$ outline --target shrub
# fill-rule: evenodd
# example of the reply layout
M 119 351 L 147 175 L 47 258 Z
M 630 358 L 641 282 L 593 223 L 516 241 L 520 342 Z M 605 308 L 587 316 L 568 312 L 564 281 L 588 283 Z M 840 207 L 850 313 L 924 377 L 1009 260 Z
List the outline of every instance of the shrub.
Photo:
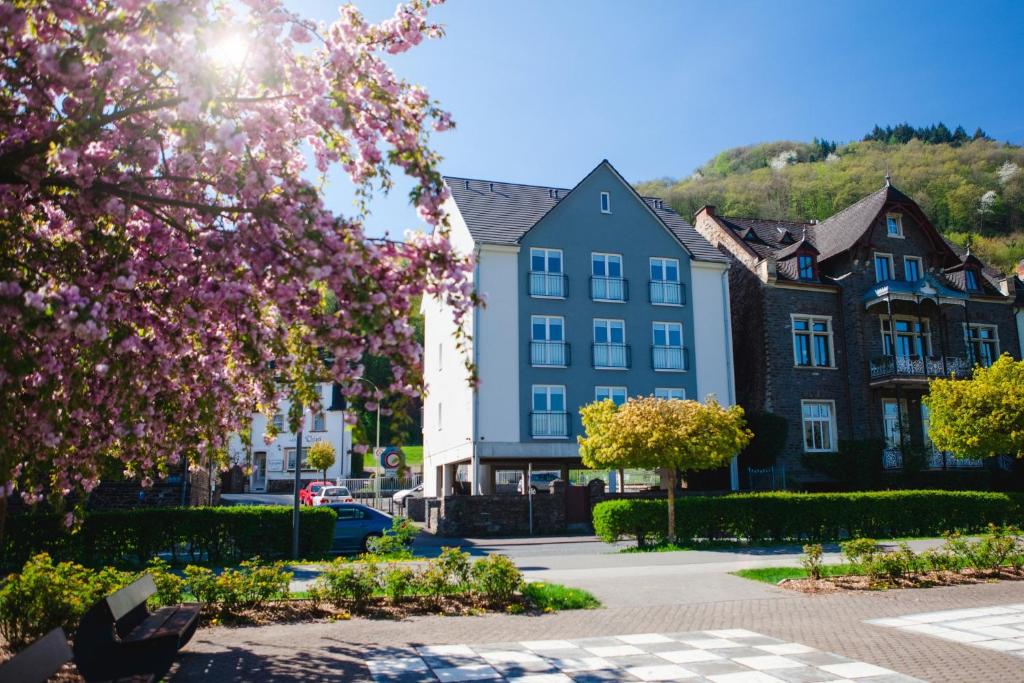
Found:
M 317 594 L 336 606 L 350 605 L 354 611 L 362 611 L 378 587 L 378 566 L 372 562 L 347 562 L 341 557 L 327 564 L 313 586 Z
M 417 528 L 410 520 L 400 517 L 394 517 L 392 523 L 392 527 L 380 536 L 370 538 L 367 543 L 369 553 L 377 556 L 403 559 L 413 556 L 408 549 L 418 532 Z
M 719 496 L 687 496 L 677 501 L 677 540 L 683 544 L 694 540 L 733 539 L 754 542 L 817 542 L 867 536 L 881 537 L 938 535 L 947 531 L 978 532 L 990 523 L 1003 524 L 1021 519 L 1020 498 L 1012 494 L 969 491 L 928 491 L 884 491 L 841 493 L 756 493 Z M 640 546 L 661 538 L 667 517 L 667 502 L 663 500 L 620 500 L 601 501 L 594 509 L 594 531 L 607 542 L 634 537 Z
M 867 561 L 878 552 L 878 547 L 877 543 L 874 539 L 866 538 L 858 538 L 843 542 L 839 545 L 843 555 L 851 565 L 859 565 Z
M 185 582 L 181 577 L 171 572 L 168 563 L 159 558 L 152 558 L 144 571 L 152 576 L 157 590 L 156 594 L 149 599 L 149 607 L 154 608 L 182 603 L 184 599 Z
M 233 507 L 153 508 L 86 513 L 79 531 L 68 532 L 61 515 L 46 513 L 8 515 L 0 555 L 4 567 L 16 568 L 37 552 L 48 552 L 53 559 L 72 561 L 89 566 L 119 566 L 144 567 L 151 558 L 161 552 L 171 552 L 173 559 L 228 564 L 253 557 L 287 557 L 290 553 L 292 508 L 284 506 L 237 506 Z M 325 553 L 330 549 L 336 517 L 332 510 L 325 508 L 302 508 L 300 520 L 300 551 L 305 555 Z
M 801 564 L 807 572 L 809 578 L 816 580 L 820 579 L 822 574 L 822 563 L 823 549 L 821 544 L 812 544 L 803 546 L 805 557 L 801 559 Z
M 396 604 L 400 603 L 407 597 L 412 594 L 415 586 L 415 573 L 410 567 L 392 566 L 383 573 L 383 578 L 382 582 L 384 591 L 389 600 Z
M 197 601 L 205 605 L 214 605 L 219 602 L 219 593 L 217 583 L 217 577 L 211 569 L 194 565 L 190 565 L 184 568 L 184 580 L 188 591 L 195 597 Z
M 522 589 L 524 581 L 521 573 L 512 560 L 502 555 L 491 555 L 486 558 L 476 561 L 472 567 L 473 590 L 481 595 L 492 605 L 505 605 L 510 603 L 517 592 Z
M 439 556 L 435 561 L 451 587 L 457 591 L 463 590 L 469 585 L 471 576 L 470 555 L 456 548 L 448 547 L 443 547 Z

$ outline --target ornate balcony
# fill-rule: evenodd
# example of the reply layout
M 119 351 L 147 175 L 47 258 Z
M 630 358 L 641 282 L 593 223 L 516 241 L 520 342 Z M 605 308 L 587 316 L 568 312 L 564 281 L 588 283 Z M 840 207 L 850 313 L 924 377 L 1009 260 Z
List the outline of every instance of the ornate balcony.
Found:
M 923 357 L 915 356 L 882 356 L 874 358 L 870 361 L 870 377 L 873 384 L 894 380 L 905 381 L 926 381 L 931 378 L 952 376 L 957 377 L 965 377 L 970 375 L 971 367 L 967 360 L 959 357 Z
M 941 451 L 929 446 L 926 452 L 926 462 L 923 467 L 928 470 L 953 470 L 976 469 L 983 467 L 983 461 L 979 459 L 958 458 L 948 452 Z M 904 465 L 903 453 L 901 447 L 886 447 L 883 451 L 883 469 L 889 471 L 902 469 Z

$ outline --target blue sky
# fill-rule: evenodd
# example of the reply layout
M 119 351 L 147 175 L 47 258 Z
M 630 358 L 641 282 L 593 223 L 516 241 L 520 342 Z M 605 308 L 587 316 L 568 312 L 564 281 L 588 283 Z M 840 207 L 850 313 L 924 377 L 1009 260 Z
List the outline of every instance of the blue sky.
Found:
M 684 176 L 726 147 L 780 139 L 809 140 L 815 136 L 842 141 L 858 139 L 875 124 L 961 124 L 971 132 L 979 125 L 997 139 L 1024 142 L 1024 3 L 878 2 L 679 2 L 644 0 L 451 0 L 432 15 L 448 29 L 446 38 L 424 44 L 392 60 L 395 70 L 406 79 L 423 85 L 453 113 L 458 128 L 432 138 L 445 160 L 441 169 L 446 174 L 570 187 L 605 157 L 631 181 Z M 388 197 L 373 201 L 368 232 L 400 234 L 407 228 L 422 227 L 407 202 L 407 182 Z M 332 21 L 338 2 L 293 0 L 292 5 L 307 16 Z M 351 214 L 351 194 L 340 180 L 329 185 L 326 196 L 332 208 Z M 356 1 L 371 20 L 391 15 L 395 1 Z

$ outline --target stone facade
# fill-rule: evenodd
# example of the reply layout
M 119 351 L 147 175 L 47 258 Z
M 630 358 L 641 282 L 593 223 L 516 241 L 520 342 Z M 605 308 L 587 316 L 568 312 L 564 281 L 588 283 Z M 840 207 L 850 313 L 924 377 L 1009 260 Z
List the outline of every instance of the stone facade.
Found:
M 531 533 L 530 519 L 532 506 L 532 534 L 537 535 L 551 535 L 564 533 L 566 529 L 566 505 L 564 489 L 547 493 L 542 493 L 532 496 L 495 494 L 491 495 L 479 495 L 447 496 L 441 499 L 439 517 L 435 518 L 435 532 L 441 536 L 462 537 L 527 535 Z

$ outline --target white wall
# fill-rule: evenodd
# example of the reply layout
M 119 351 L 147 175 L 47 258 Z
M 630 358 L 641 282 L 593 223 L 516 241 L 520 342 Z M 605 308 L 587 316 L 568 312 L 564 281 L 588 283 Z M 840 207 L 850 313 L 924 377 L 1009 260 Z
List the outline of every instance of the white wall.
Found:
M 516 442 L 520 441 L 519 362 L 524 337 L 519 335 L 519 295 L 521 288 L 518 279 L 518 248 L 481 245 L 479 257 L 479 280 L 477 290 L 485 295 L 486 307 L 478 311 L 477 337 L 479 386 L 478 393 L 478 438 L 486 442 Z
M 698 400 L 703 401 L 708 394 L 713 394 L 721 405 L 732 405 L 735 400 L 729 296 L 726 264 L 691 261 L 692 283 L 692 298 L 694 313 L 694 365 L 696 373 Z

